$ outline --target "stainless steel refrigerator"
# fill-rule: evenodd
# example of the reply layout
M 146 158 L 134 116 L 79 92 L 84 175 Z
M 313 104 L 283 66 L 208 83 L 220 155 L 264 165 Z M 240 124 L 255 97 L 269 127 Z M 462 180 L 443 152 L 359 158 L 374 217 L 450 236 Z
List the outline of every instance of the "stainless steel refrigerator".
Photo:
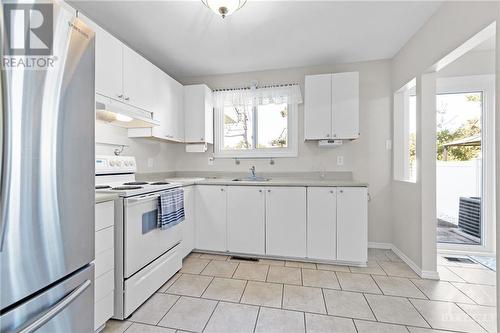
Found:
M 1 150 L 0 251 L 0 332 L 48 332 L 52 333 L 93 332 L 94 288 L 93 284 L 94 266 L 94 132 L 95 123 L 94 79 L 95 57 L 93 31 L 57 2 L 50 2 L 52 13 L 45 6 L 41 11 L 32 3 L 19 3 L 14 5 L 2 0 L 0 11 L 1 48 L 4 67 L 1 71 L 1 90 L 0 144 Z M 52 66 L 44 68 L 15 67 L 5 61 L 13 53 L 20 59 L 33 57 L 28 51 L 31 46 L 37 54 L 41 45 L 49 44 L 52 36 L 52 50 L 48 49 L 45 55 L 36 55 L 37 59 L 54 59 Z M 52 35 L 36 30 L 41 24 L 40 15 L 51 23 Z M 26 50 L 14 48 L 23 37 L 37 41 L 25 46 Z M 49 42 L 41 44 L 35 38 L 42 39 L 48 36 Z

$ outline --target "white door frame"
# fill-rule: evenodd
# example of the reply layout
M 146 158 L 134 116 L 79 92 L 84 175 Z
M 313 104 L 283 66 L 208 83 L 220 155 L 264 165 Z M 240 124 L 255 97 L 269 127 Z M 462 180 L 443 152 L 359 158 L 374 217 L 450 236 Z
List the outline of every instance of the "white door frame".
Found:
M 436 91 L 437 94 L 472 92 L 483 92 L 482 108 L 482 138 L 484 142 L 482 146 L 482 203 L 483 201 L 482 214 L 483 218 L 482 225 L 482 245 L 448 244 L 438 243 L 438 252 L 461 252 L 469 254 L 474 253 L 491 253 L 495 252 L 496 240 L 494 219 L 495 220 L 495 146 L 495 74 L 484 75 L 445 77 L 437 78 Z

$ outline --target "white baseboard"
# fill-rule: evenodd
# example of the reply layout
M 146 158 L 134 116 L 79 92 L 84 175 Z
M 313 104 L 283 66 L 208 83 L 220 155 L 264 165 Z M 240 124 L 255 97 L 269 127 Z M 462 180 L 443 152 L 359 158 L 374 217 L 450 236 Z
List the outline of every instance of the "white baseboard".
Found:
M 393 245 L 389 243 L 372 242 L 368 242 L 368 248 L 381 249 L 392 249 Z
M 439 273 L 436 271 L 424 271 L 407 256 L 398 248 L 394 244 L 389 243 L 368 242 L 368 248 L 381 249 L 390 249 L 408 265 L 416 274 L 422 278 L 426 279 L 430 279 L 439 280 Z

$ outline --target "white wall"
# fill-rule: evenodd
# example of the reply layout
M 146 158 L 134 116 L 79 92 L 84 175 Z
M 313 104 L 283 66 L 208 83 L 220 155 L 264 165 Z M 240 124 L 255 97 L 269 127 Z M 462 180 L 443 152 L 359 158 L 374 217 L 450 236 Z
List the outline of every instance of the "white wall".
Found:
M 469 2 L 445 2 L 439 10 L 429 20 L 408 42 L 395 57 L 392 62 L 392 88 L 394 92 L 416 76 L 418 90 L 421 83 L 420 76 L 430 71 L 437 62 L 477 33 L 496 20 L 499 6 L 499 2 L 483 2 L 471 1 Z M 436 239 L 423 232 L 422 217 L 422 204 L 423 200 L 422 191 L 422 178 L 429 179 L 433 175 L 424 173 L 418 179 L 416 184 L 393 182 L 393 243 L 411 260 L 423 270 L 434 270 L 435 263 L 427 261 L 429 254 L 428 249 L 435 247 Z M 435 132 L 435 127 L 424 126 L 420 125 L 421 130 L 425 132 L 424 138 L 430 137 L 432 131 Z M 417 158 L 421 163 L 422 151 L 417 151 Z M 417 112 L 421 112 L 421 105 L 417 105 Z M 422 121 L 421 116 L 418 121 Z
M 121 144 L 129 146 L 124 149 L 122 156 L 131 155 L 136 157 L 137 163 L 138 173 L 147 173 L 158 172 L 175 171 L 176 163 L 176 156 L 178 156 L 178 152 L 184 150 L 184 145 L 148 139 L 129 139 L 127 135 L 127 129 L 107 124 L 101 121 L 96 121 L 96 132 L 95 136 L 96 144 L 96 155 L 112 155 L 117 146 L 104 145 L 103 143 Z M 151 159 L 152 165 L 148 165 L 148 159 Z
M 275 165 L 270 165 L 269 160 L 242 160 L 240 165 L 236 165 L 233 159 L 217 159 L 212 167 L 207 164 L 211 151 L 202 154 L 192 153 L 181 153 L 178 157 L 177 169 L 193 171 L 241 171 L 246 172 L 251 165 L 255 165 L 258 171 L 276 172 L 289 171 L 352 171 L 355 179 L 368 182 L 371 199 L 369 206 L 369 242 L 391 242 L 391 218 L 390 214 L 391 198 L 391 151 L 386 149 L 386 140 L 391 138 L 391 104 L 390 61 L 376 61 L 360 63 L 247 73 L 202 77 L 181 78 L 180 82 L 184 84 L 205 83 L 213 89 L 246 86 L 253 80 L 257 80 L 261 85 L 275 83 L 286 83 L 299 82 L 304 97 L 304 75 L 311 74 L 356 71 L 360 71 L 360 126 L 361 138 L 336 149 L 319 149 L 316 142 L 304 142 L 304 128 L 303 105 L 299 105 L 299 145 L 297 158 L 283 158 L 275 159 Z M 344 156 L 344 165 L 338 167 L 335 160 L 338 155 Z
M 494 50 L 483 50 L 481 51 L 472 51 L 464 55 L 437 73 L 438 77 L 448 77 L 465 76 L 480 75 L 495 74 L 495 63 L 496 59 Z

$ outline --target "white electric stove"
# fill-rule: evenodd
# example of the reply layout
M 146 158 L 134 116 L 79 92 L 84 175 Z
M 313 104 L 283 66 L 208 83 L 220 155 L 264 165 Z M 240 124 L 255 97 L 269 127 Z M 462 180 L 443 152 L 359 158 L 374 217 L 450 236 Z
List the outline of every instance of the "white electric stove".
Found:
M 161 181 L 155 182 L 144 182 L 135 180 L 136 162 L 134 157 L 126 156 L 96 156 L 96 173 L 95 180 L 97 193 L 117 193 L 119 198 L 115 203 L 115 310 L 113 318 L 122 320 L 128 317 L 172 276 L 181 268 L 180 242 L 182 241 L 181 223 L 166 230 L 157 229 L 157 218 L 159 199 L 162 192 L 181 186 L 181 184 Z
M 181 184 L 162 181 L 155 181 L 151 182 L 141 181 L 136 181 L 135 177 L 136 167 L 136 162 L 134 157 L 130 156 L 96 156 L 96 176 L 95 178 L 96 192 L 103 193 L 115 193 L 122 197 L 129 197 L 148 193 L 157 192 L 181 186 Z

